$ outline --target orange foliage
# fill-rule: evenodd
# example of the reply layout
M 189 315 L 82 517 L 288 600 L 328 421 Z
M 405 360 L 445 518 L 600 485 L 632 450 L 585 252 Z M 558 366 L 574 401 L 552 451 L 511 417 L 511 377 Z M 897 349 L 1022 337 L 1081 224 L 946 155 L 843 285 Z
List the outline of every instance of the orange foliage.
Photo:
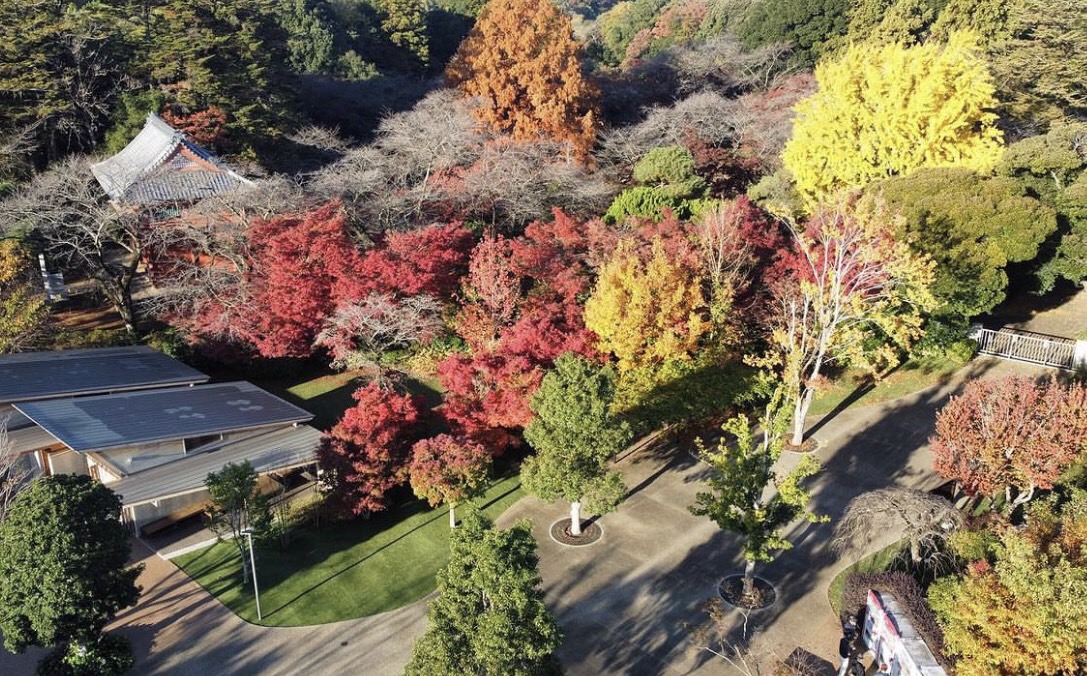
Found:
M 470 96 L 479 97 L 484 104 L 477 110 L 481 119 L 500 132 L 510 133 L 516 139 L 535 139 L 542 136 L 570 143 L 582 157 L 586 157 L 595 140 L 598 114 L 596 110 L 597 91 L 583 76 L 570 20 L 551 3 L 537 0 L 492 0 L 485 7 L 475 25 L 450 63 L 446 73 L 449 82 Z

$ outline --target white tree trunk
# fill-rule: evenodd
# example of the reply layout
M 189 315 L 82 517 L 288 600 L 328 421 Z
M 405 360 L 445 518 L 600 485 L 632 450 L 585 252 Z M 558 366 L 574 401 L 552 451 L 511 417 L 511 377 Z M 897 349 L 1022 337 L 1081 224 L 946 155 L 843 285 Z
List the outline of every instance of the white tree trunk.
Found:
M 814 390 L 810 388 L 804 388 L 802 387 L 794 408 L 793 425 L 793 430 L 790 444 L 795 447 L 800 447 L 804 440 L 805 420 L 813 400 Z
M 455 529 L 456 527 L 455 507 L 455 503 L 449 502 L 449 524 L 451 529 Z
M 570 517 L 571 521 L 570 530 L 571 535 L 576 537 L 582 535 L 581 524 L 581 517 L 580 513 L 581 503 L 580 501 L 575 501 L 571 503 L 570 512 Z
M 754 590 L 754 581 L 753 574 L 755 566 L 755 562 L 752 560 L 747 560 L 744 573 L 743 590 L 742 595 L 744 599 L 750 598 Z

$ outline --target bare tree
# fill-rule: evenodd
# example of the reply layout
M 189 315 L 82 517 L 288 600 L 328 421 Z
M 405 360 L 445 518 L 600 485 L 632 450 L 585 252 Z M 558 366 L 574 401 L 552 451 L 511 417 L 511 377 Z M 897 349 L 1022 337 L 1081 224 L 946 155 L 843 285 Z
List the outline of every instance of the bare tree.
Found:
M 749 640 L 748 634 L 749 610 L 727 606 L 720 598 L 712 598 L 703 608 L 710 619 L 700 625 L 687 627 L 691 632 L 692 647 L 700 652 L 707 652 L 729 665 L 731 672 L 744 676 L 817 676 L 821 671 L 818 659 L 809 653 L 798 649 L 783 660 L 772 651 L 755 645 L 756 640 Z M 737 632 L 735 614 L 739 614 L 741 624 Z
M 384 376 L 381 361 L 382 354 L 395 347 L 404 347 L 430 339 L 442 330 L 443 324 L 441 318 L 442 303 L 430 296 L 422 295 L 399 299 L 383 294 L 372 294 L 362 300 L 339 307 L 334 314 L 325 321 L 322 329 L 315 339 L 315 345 L 326 348 L 333 358 L 332 365 L 337 368 L 348 369 L 367 367 L 375 369 L 379 380 Z
M 31 231 L 41 244 L 48 258 L 67 272 L 84 275 L 93 280 L 121 317 L 129 332 L 136 333 L 137 317 L 132 298 L 132 285 L 143 250 L 140 214 L 132 210 L 116 208 L 107 201 L 104 193 L 91 174 L 88 159 L 78 156 L 62 161 L 24 186 L 12 197 L 0 203 L 0 232 Z
M 780 166 L 780 154 L 792 134 L 795 104 L 815 91 L 816 87 L 814 78 L 809 73 L 801 73 L 781 80 L 772 91 L 754 91 L 730 100 L 717 112 L 720 123 L 728 126 L 730 135 L 756 157 L 764 168 L 771 170 Z
M 773 43 L 747 52 L 734 36 L 726 33 L 696 45 L 675 50 L 670 59 L 677 76 L 681 93 L 689 93 L 709 89 L 732 95 L 751 90 L 767 90 L 774 87 L 795 68 L 788 59 L 793 50 L 788 43 Z
M 847 550 L 862 538 L 866 544 L 871 542 L 875 536 L 902 528 L 910 543 L 910 553 L 913 563 L 922 563 L 924 550 L 939 551 L 947 537 L 963 525 L 963 517 L 960 511 L 945 498 L 918 490 L 899 487 L 889 487 L 875 490 L 862 494 L 852 499 L 835 527 L 832 545 L 839 552 Z
M 9 421 L 7 416 L 0 416 L 0 523 L 4 520 L 9 509 L 16 496 L 26 485 L 32 477 L 32 472 L 27 458 L 15 452 L 7 431 Z

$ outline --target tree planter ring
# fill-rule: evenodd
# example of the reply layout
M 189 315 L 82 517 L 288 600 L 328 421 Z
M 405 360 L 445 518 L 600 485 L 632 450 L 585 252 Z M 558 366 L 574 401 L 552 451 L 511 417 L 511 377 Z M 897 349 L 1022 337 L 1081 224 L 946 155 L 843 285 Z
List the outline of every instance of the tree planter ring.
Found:
M 758 576 L 753 576 L 754 582 L 754 591 L 753 598 L 745 599 L 742 596 L 744 576 L 741 572 L 725 577 L 717 586 L 718 593 L 726 604 L 739 609 L 751 611 L 761 610 L 769 607 L 777 601 L 778 593 L 775 587 L 768 581 Z
M 602 528 L 595 520 L 583 523 L 581 536 L 574 536 L 569 533 L 571 519 L 567 518 L 555 522 L 550 526 L 549 531 L 551 539 L 560 544 L 574 547 L 591 545 L 600 540 L 603 534 Z

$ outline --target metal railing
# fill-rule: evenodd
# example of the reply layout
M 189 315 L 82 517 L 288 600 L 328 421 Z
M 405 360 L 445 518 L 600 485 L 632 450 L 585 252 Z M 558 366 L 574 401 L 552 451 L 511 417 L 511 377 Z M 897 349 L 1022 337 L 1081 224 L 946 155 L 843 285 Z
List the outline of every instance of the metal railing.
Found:
M 971 336 L 978 344 L 980 353 L 1015 360 L 1038 364 L 1073 371 L 1076 367 L 1076 341 L 1069 339 L 1008 329 L 994 330 L 976 327 Z

